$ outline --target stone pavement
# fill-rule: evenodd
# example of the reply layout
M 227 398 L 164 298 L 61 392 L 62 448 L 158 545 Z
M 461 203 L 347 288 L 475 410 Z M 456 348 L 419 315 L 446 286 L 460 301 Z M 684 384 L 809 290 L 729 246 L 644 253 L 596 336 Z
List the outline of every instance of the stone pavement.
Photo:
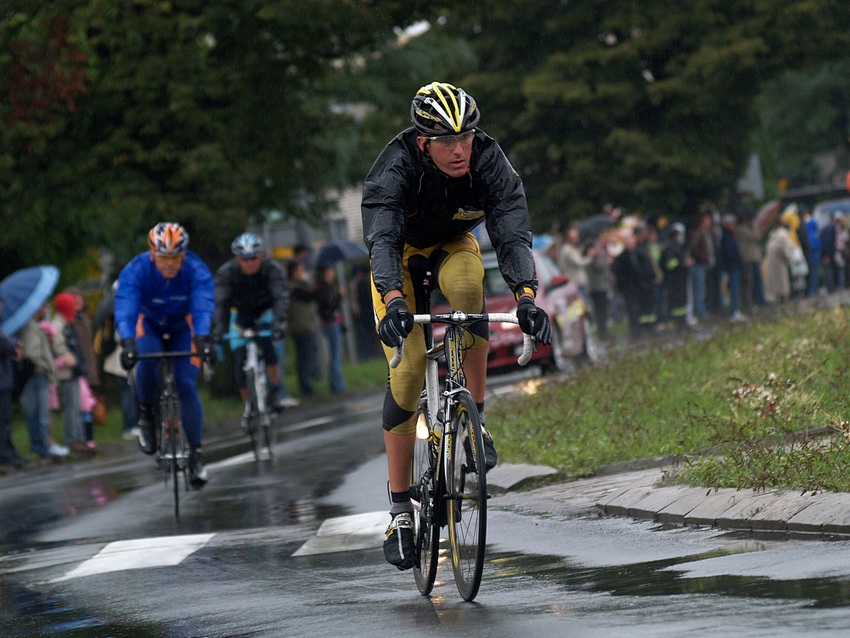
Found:
M 572 516 L 580 515 L 629 517 L 677 526 L 704 526 L 752 532 L 777 532 L 797 536 L 850 536 L 850 493 L 811 493 L 740 490 L 730 488 L 714 489 L 681 486 L 659 487 L 665 471 L 661 467 L 608 474 L 551 485 L 527 491 L 514 491 L 524 482 L 554 471 L 534 466 L 495 467 L 488 476 L 495 496 L 490 500 L 491 507 L 539 515 Z

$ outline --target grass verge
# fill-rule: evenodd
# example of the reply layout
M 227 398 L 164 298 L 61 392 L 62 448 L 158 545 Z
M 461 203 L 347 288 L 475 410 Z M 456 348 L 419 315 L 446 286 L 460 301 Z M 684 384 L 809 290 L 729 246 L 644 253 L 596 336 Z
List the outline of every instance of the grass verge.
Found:
M 850 362 L 850 332 L 847 325 L 847 310 L 840 309 L 811 311 L 770 321 L 757 321 L 747 328 L 723 328 L 709 341 L 690 340 L 676 348 L 653 347 L 619 356 L 604 367 L 588 368 L 566 381 L 539 385 L 533 393 L 488 408 L 488 428 L 493 429 L 503 461 L 542 464 L 558 468 L 560 479 L 587 476 L 602 465 L 630 460 L 672 455 L 680 460 L 669 480 L 710 487 L 767 488 L 850 491 L 847 467 L 850 460 L 848 413 L 847 373 Z M 711 448 L 714 453 L 694 454 Z M 809 435 L 817 427 L 819 436 Z

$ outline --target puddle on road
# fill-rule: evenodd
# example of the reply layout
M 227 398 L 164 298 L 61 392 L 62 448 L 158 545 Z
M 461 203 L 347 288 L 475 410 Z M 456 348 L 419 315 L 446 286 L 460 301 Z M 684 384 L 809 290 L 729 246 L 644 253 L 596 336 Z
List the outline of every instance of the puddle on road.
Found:
M 84 609 L 74 607 L 62 599 L 42 594 L 29 589 L 8 585 L 0 580 L 0 633 L 6 638 L 28 638 L 32 636 L 49 636 L 83 638 L 101 638 L 105 636 L 142 638 L 162 636 L 162 629 L 135 624 L 117 623 L 91 615 Z
M 681 572 L 668 569 L 684 563 L 749 551 L 734 545 L 727 550 L 710 551 L 703 554 L 636 564 L 589 568 L 567 564 L 559 557 L 510 553 L 488 555 L 488 561 L 494 569 L 487 576 L 493 579 L 523 576 L 544 579 L 558 584 L 569 590 L 606 593 L 616 596 L 671 596 L 687 594 L 712 594 L 738 597 L 784 599 L 804 601 L 812 608 L 842 607 L 850 605 L 850 582 L 841 578 L 811 578 L 796 580 L 776 580 L 763 577 L 728 575 L 716 575 L 708 577 L 685 577 Z
M 0 546 L 8 545 L 14 548 L 25 546 L 31 536 L 46 526 L 64 518 L 75 517 L 106 505 L 135 488 L 136 482 L 125 473 L 95 476 L 63 483 L 51 484 L 49 491 L 22 491 L 18 497 L 4 501 L 0 511 Z

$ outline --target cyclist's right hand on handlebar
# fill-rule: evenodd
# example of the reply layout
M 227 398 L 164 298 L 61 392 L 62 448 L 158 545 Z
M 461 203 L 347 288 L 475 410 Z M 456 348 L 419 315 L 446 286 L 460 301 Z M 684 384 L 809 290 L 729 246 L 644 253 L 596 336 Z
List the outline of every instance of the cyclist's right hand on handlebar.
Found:
M 396 347 L 400 346 L 413 329 L 414 323 L 413 316 L 402 297 L 396 297 L 387 304 L 385 317 L 381 321 L 378 328 L 379 337 L 384 344 L 389 347 Z
M 122 339 L 120 344 L 122 349 L 120 356 L 120 361 L 122 368 L 128 371 L 133 368 L 138 359 L 138 355 L 135 338 L 128 338 L 126 339 Z

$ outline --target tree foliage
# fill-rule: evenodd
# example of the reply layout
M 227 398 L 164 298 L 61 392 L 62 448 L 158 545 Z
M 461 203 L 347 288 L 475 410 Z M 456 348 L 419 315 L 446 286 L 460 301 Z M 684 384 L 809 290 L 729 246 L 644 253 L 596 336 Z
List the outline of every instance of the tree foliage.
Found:
M 500 137 L 526 183 L 536 228 L 597 212 L 604 203 L 613 202 L 644 213 L 689 214 L 707 199 L 719 199 L 729 192 L 743 172 L 750 152 L 751 133 L 758 124 L 756 99 L 765 82 L 782 70 L 846 55 L 849 41 L 850 4 L 839 0 L 785 0 L 779 3 L 768 0 L 696 0 L 686 3 L 582 2 L 518 0 L 511 3 L 485 0 L 457 5 L 447 28 L 468 37 L 482 65 L 461 80 L 482 104 L 483 127 Z
M 212 259 L 252 219 L 271 209 L 302 216 L 318 216 L 326 209 L 328 187 L 342 187 L 351 177 L 338 168 L 354 144 L 344 144 L 353 121 L 350 113 L 333 107 L 341 102 L 336 85 L 355 72 L 359 61 L 397 39 L 393 29 L 419 17 L 399 1 L 313 0 L 310 4 L 293 0 L 128 0 L 63 0 L 33 4 L 17 0 L 0 13 L 0 113 L 2 129 L 0 218 L 8 231 L 0 241 L 5 254 L 4 270 L 41 261 L 77 262 L 77 272 L 83 267 L 90 247 L 107 245 L 122 260 L 145 248 L 144 232 L 159 220 L 181 221 L 190 231 L 193 247 Z
M 787 71 L 767 85 L 759 100 L 759 110 L 762 115 L 760 138 L 763 142 L 762 151 L 777 178 L 784 177 L 793 186 L 827 183 L 843 183 L 850 161 L 850 57 L 844 60 L 832 61 L 801 71 Z

